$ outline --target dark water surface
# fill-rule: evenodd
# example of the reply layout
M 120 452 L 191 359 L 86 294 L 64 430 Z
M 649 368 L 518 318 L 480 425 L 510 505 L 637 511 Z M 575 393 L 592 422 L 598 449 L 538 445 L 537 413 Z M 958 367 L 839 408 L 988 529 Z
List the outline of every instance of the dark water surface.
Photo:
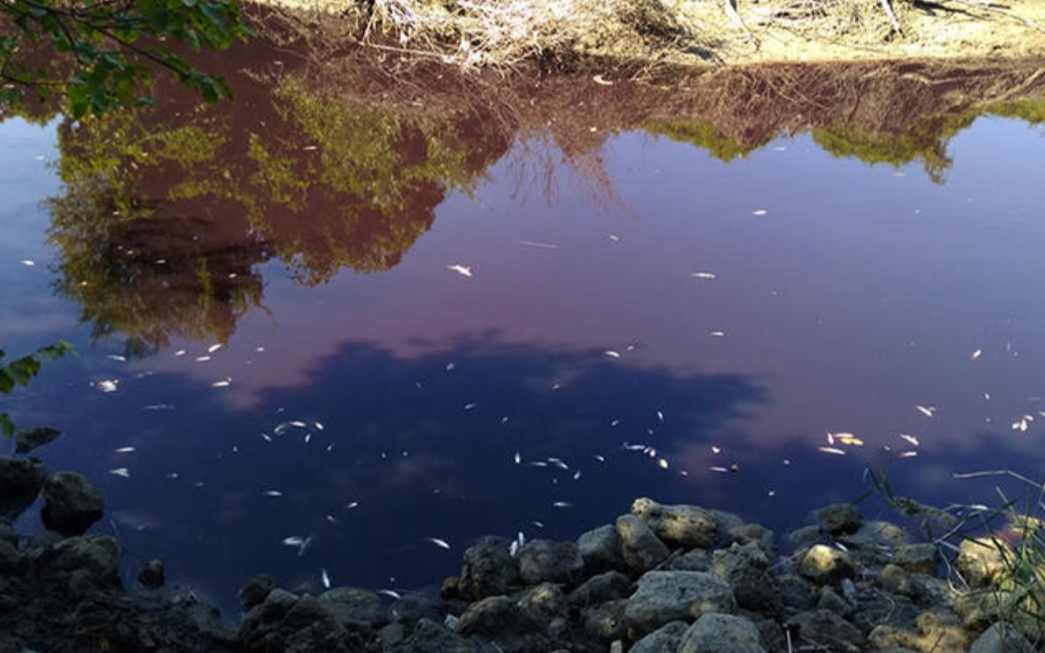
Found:
M 40 380 L 0 404 L 20 424 L 52 423 L 66 435 L 38 453 L 51 468 L 81 471 L 106 491 L 108 516 L 95 530 L 121 536 L 131 565 L 161 556 L 173 577 L 230 606 L 235 589 L 255 571 L 274 572 L 284 586 L 320 588 L 322 569 L 338 584 L 397 589 L 435 582 L 457 570 L 462 549 L 480 533 L 568 539 L 625 511 L 637 495 L 724 509 L 781 530 L 807 522 L 810 509 L 861 494 L 866 465 L 887 466 L 901 490 L 928 501 L 993 500 L 989 484 L 951 480 L 953 472 L 1008 468 L 1039 478 L 1045 458 L 1045 301 L 1044 139 L 1040 125 L 967 106 L 917 119 L 905 136 L 822 121 L 792 129 L 782 121 L 747 143 L 720 123 L 649 118 L 647 125 L 607 124 L 610 103 L 559 106 L 560 122 L 503 124 L 487 110 L 399 98 L 381 105 L 338 104 L 282 81 L 271 98 L 263 85 L 245 86 L 234 108 L 197 109 L 173 99 L 162 112 L 77 125 L 57 120 L 41 128 L 13 118 L 0 122 L 0 284 L 0 343 L 13 354 L 67 337 L 81 356 L 47 366 Z M 864 443 L 830 443 L 828 433 L 842 432 Z M 282 541 L 293 536 L 311 540 L 304 552 Z

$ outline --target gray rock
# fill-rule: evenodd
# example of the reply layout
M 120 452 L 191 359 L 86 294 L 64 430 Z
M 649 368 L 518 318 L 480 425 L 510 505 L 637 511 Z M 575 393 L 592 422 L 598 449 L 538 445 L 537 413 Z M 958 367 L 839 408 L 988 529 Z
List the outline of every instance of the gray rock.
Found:
M 155 559 L 147 562 L 145 566 L 140 571 L 138 575 L 138 581 L 142 586 L 153 589 L 162 587 L 165 583 L 165 571 L 161 560 Z
M 712 555 L 710 551 L 703 549 L 694 549 L 681 555 L 674 555 L 661 565 L 662 570 L 691 571 L 710 571 L 712 563 Z
M 632 569 L 641 573 L 654 568 L 666 560 L 670 554 L 666 545 L 658 538 L 644 521 L 633 515 L 624 515 L 617 518 L 616 529 L 620 537 L 623 557 L 628 566 Z
M 708 613 L 701 616 L 683 635 L 678 653 L 765 653 L 757 627 L 747 618 L 730 614 Z
M 1012 554 L 1007 544 L 996 539 L 986 538 L 964 539 L 959 546 L 958 561 L 959 572 L 969 585 L 974 588 L 979 588 L 991 586 L 1001 580 L 1007 572 L 1006 557 L 1011 560 Z
M 680 621 L 673 621 L 639 639 L 630 649 L 628 653 L 676 653 L 684 635 L 689 628 L 690 624 Z
M 776 577 L 777 586 L 785 605 L 799 611 L 809 610 L 815 607 L 819 596 L 817 587 L 800 576 L 787 574 Z
M 712 558 L 712 572 L 729 583 L 733 590 L 738 606 L 764 614 L 779 614 L 783 608 L 783 600 L 773 578 L 769 573 L 770 561 L 764 552 L 754 543 L 744 545 L 734 544 L 728 549 L 714 551 Z
M 583 578 L 585 564 L 577 545 L 572 542 L 556 542 L 548 540 L 533 540 L 521 547 L 517 555 L 520 579 L 527 585 L 535 585 L 546 582 L 574 585 Z
M 546 627 L 556 618 L 565 617 L 567 610 L 567 603 L 566 596 L 558 585 L 550 583 L 542 583 L 523 592 L 517 602 L 518 608 Z
M 786 541 L 789 547 L 796 549 L 802 549 L 809 548 L 823 540 L 823 535 L 819 526 L 805 526 L 789 531 L 786 536 Z
M 34 459 L 22 459 L 0 458 L 0 516 L 9 520 L 14 520 L 34 502 L 40 491 L 49 472 L 40 462 Z
M 662 505 L 648 498 L 634 500 L 631 511 L 646 523 L 657 537 L 666 544 L 679 546 L 685 549 L 700 548 L 711 548 L 718 544 L 721 534 L 718 518 L 711 512 L 694 506 L 684 505 Z
M 16 548 L 18 547 L 20 538 L 19 535 L 12 525 L 4 521 L 0 520 L 0 542 L 8 544 Z
M 801 575 L 819 585 L 835 583 L 844 578 L 853 577 L 854 567 L 847 553 L 818 543 L 801 555 L 798 570 Z
M 736 601 L 732 590 L 727 582 L 711 573 L 679 571 L 651 571 L 641 577 L 635 592 L 626 603 L 625 616 L 629 632 L 634 639 L 659 628 L 674 620 L 692 620 L 707 612 L 717 612 L 732 613 L 736 611 Z
M 569 603 L 582 608 L 624 598 L 631 594 L 632 588 L 631 580 L 621 572 L 615 571 L 609 571 L 592 577 L 569 594 Z
M 463 565 L 459 583 L 459 589 L 462 596 L 471 601 L 491 596 L 505 594 L 520 583 L 518 561 L 509 554 L 507 542 L 500 538 L 483 538 L 466 550 L 463 557 Z
M 859 529 L 863 522 L 863 515 L 855 505 L 847 503 L 831 504 L 820 509 L 817 514 L 821 529 L 830 535 L 835 536 L 856 533 Z
M 44 505 L 41 511 L 41 518 L 46 528 L 67 537 L 83 534 L 88 528 L 102 517 L 104 510 L 104 501 L 102 493 L 83 476 L 74 472 L 57 472 L 48 477 L 42 490 Z
M 15 453 L 24 454 L 49 443 L 61 436 L 62 432 L 56 429 L 49 427 L 38 427 L 32 429 L 20 430 L 15 437 L 16 445 Z
M 265 574 L 257 574 L 247 581 L 238 593 L 238 597 L 244 610 L 249 610 L 264 602 L 268 596 L 276 587 L 276 581 L 272 576 Z
M 879 573 L 876 579 L 877 583 L 886 591 L 894 594 L 898 594 L 910 597 L 914 595 L 914 586 L 910 574 L 902 568 L 894 564 L 887 564 Z
M 392 648 L 393 653 L 479 653 L 479 647 L 474 643 L 462 637 L 440 625 L 428 619 L 422 619 L 417 624 L 409 637 Z
M 494 642 L 506 653 L 541 652 L 553 649 L 553 644 L 538 621 L 517 606 L 516 602 L 505 596 L 496 596 L 482 599 L 470 605 L 458 621 L 454 629 L 460 635 L 467 637 L 475 637 Z
M 968 636 L 953 613 L 931 611 L 918 615 L 913 629 L 884 624 L 876 625 L 867 637 L 869 642 L 876 650 L 886 650 L 898 648 L 907 648 L 923 651 L 968 651 Z
M 5 541 L 0 541 L 0 575 L 14 576 L 19 575 L 26 571 L 29 567 L 28 560 L 16 547 Z
M 753 523 L 746 523 L 740 525 L 731 527 L 726 534 L 728 544 L 729 543 L 745 544 L 754 543 L 768 556 L 774 554 L 774 537 L 772 531 L 762 525 Z
M 1035 653 L 1035 649 L 1017 628 L 1011 625 L 1003 623 L 995 623 L 977 638 L 970 647 L 969 653 Z
M 578 549 L 585 563 L 586 571 L 589 575 L 613 570 L 624 571 L 628 568 L 623 557 L 620 537 L 615 526 L 606 525 L 583 533 L 577 540 Z
M 338 587 L 326 591 L 319 596 L 319 600 L 327 604 L 340 624 L 348 630 L 373 629 L 378 629 L 389 622 L 389 612 L 379 596 L 374 592 L 363 589 L 348 587 Z
M 617 600 L 602 604 L 585 612 L 584 617 L 584 631 L 587 636 L 603 643 L 607 643 L 627 637 L 627 629 L 625 617 L 626 600 Z
M 859 629 L 835 613 L 825 610 L 814 610 L 800 613 L 790 618 L 789 622 L 796 625 L 802 639 L 813 642 L 829 651 L 843 653 L 858 653 L 864 649 L 865 638 Z
M 821 610 L 827 610 L 835 613 L 844 618 L 849 617 L 853 612 L 854 607 L 850 603 L 831 587 L 825 586 L 821 590 L 816 607 Z
M 61 541 L 42 553 L 37 560 L 38 567 L 43 575 L 57 579 L 68 578 L 79 572 L 79 579 L 101 588 L 115 588 L 120 586 L 119 574 L 121 561 L 121 551 L 118 543 L 112 537 L 103 535 L 87 535 L 73 537 Z
M 911 573 L 920 573 L 931 574 L 935 572 L 939 556 L 938 548 L 934 545 L 927 543 L 907 544 L 896 547 L 893 556 L 893 563 Z

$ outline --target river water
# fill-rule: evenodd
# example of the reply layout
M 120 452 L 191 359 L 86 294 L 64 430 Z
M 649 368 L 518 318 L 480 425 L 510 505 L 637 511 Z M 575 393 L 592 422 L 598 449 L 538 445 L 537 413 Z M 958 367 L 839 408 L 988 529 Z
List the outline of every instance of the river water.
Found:
M 165 559 L 170 576 L 226 606 L 251 573 L 267 570 L 286 587 L 319 591 L 324 573 L 336 584 L 399 589 L 437 582 L 458 569 L 461 551 L 478 535 L 569 538 L 627 511 L 633 497 L 730 510 L 780 531 L 810 522 L 811 510 L 858 496 L 867 488 L 864 469 L 887 470 L 897 491 L 943 505 L 953 501 L 997 502 L 995 480 L 954 480 L 955 472 L 1009 469 L 1038 478 L 1045 460 L 1045 140 L 1041 126 L 1011 115 L 1040 111 L 1040 101 L 985 110 L 977 98 L 908 119 L 908 133 L 787 114 L 763 132 L 685 116 L 613 122 L 616 101 L 530 87 L 518 94 L 550 113 L 516 118 L 489 109 L 490 99 L 449 102 L 446 94 L 346 104 L 309 89 L 306 75 L 244 80 L 233 107 L 199 108 L 177 97 L 144 117 L 0 122 L 0 341 L 10 355 L 64 338 L 75 344 L 79 356 L 49 364 L 31 386 L 1 404 L 21 426 L 52 424 L 65 435 L 36 453 L 52 468 L 78 470 L 105 490 L 108 515 L 93 530 L 119 535 L 129 571 L 153 556 Z M 230 59 L 255 71 L 292 68 L 270 48 Z M 35 511 L 21 518 L 24 529 L 39 529 Z

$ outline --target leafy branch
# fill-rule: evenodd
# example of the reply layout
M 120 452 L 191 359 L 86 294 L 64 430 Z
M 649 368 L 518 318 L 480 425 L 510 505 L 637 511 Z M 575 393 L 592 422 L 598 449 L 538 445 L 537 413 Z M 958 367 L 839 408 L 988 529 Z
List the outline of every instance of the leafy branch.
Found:
M 39 374 L 43 362 L 54 361 L 60 359 L 68 353 L 75 355 L 76 351 L 72 344 L 64 340 L 60 340 L 56 343 L 39 349 L 31 354 L 22 357 L 5 364 L 3 360 L 6 353 L 0 348 L 0 394 L 10 394 L 17 386 L 25 386 L 35 377 Z M 10 437 L 14 434 L 15 426 L 8 414 L 0 412 L 0 431 L 5 436 Z

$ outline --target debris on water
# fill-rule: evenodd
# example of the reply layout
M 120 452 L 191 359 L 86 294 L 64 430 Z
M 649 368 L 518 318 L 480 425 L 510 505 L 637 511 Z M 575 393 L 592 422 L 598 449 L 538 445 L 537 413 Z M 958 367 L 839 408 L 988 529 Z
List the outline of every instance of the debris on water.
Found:
M 473 277 L 472 267 L 458 264 L 447 265 L 447 269 L 455 272 L 461 275 L 469 278 Z
M 327 514 L 326 516 L 325 514 L 325 519 L 330 523 L 335 525 L 339 523 L 338 521 L 333 515 Z
M 110 393 L 118 391 L 118 386 L 120 382 L 118 379 L 104 379 L 106 380 L 101 380 L 94 383 L 95 388 L 104 393 Z
M 424 540 L 429 542 L 441 548 L 448 550 L 452 547 L 450 545 L 447 541 L 440 538 L 433 537 L 429 537 Z
M 700 272 L 692 273 L 692 277 L 707 280 L 714 280 L 718 277 L 715 273 L 707 272 Z
M 1021 419 L 1011 424 L 1011 428 L 1016 431 L 1025 432 L 1029 429 L 1029 423 L 1034 417 L 1027 418 L 1030 416 L 1023 416 Z
M 936 406 L 931 406 L 915 405 L 916 409 L 924 415 L 928 417 L 933 417 L 936 410 Z
M 711 448 L 712 453 L 717 455 L 717 454 L 721 453 L 722 449 L 720 447 L 712 445 Z
M 621 423 L 619 419 L 615 419 L 610 422 L 610 427 L 615 427 L 617 426 Z
M 109 470 L 109 473 L 113 475 L 120 476 L 126 478 L 130 478 L 130 472 L 128 468 L 115 468 Z
M 739 464 L 735 463 L 730 466 L 730 472 L 731 472 L 735 473 L 740 472 L 740 468 Z
M 126 356 L 115 354 L 110 354 L 106 358 L 119 362 L 126 362 L 127 360 Z
M 321 569 L 321 581 L 325 589 L 331 589 L 331 580 L 328 573 L 325 569 Z
M 115 453 L 122 454 L 134 452 L 136 448 L 132 446 L 123 446 L 125 447 L 120 447 L 114 450 Z
M 970 359 L 975 361 L 976 360 L 982 355 L 982 351 L 981 349 L 977 349 L 971 354 Z

